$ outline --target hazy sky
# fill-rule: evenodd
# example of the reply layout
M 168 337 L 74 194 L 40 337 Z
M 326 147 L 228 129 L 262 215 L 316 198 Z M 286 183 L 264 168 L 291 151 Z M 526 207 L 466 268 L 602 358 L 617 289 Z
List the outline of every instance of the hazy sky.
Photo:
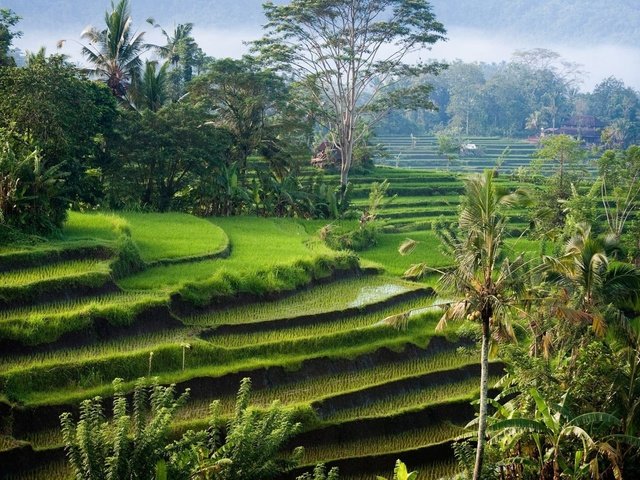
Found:
M 447 28 L 449 41 L 436 44 L 430 52 L 425 52 L 421 57 L 449 60 L 460 59 L 467 62 L 477 61 L 490 62 L 508 61 L 515 50 L 539 47 L 549 48 L 559 53 L 568 61 L 582 64 L 586 73 L 582 90 L 591 90 L 593 86 L 608 76 L 618 77 L 631 87 L 640 90 L 640 47 L 601 45 L 589 48 L 578 48 L 559 44 L 510 36 L 503 36 L 499 33 L 491 34 L 486 31 L 468 29 L 448 24 Z M 81 32 L 86 25 L 79 19 L 71 19 L 55 31 L 38 27 L 35 19 L 25 19 L 25 24 L 20 26 L 25 34 L 14 42 L 19 49 L 34 51 L 45 45 L 49 52 L 56 51 L 56 42 L 61 39 L 68 39 L 61 52 L 71 55 L 75 61 L 81 61 L 79 41 Z M 260 29 L 246 26 L 235 28 L 222 28 L 218 26 L 208 26 L 205 19 L 195 19 L 194 37 L 206 53 L 215 57 L 239 56 L 247 50 L 243 42 L 258 38 Z M 161 39 L 156 31 L 141 18 L 135 17 L 134 20 L 137 27 L 147 32 L 147 41 L 160 43 Z M 90 0 L 96 2 L 96 21 L 99 21 L 106 7 L 102 0 Z M 11 0 L 8 6 L 19 12 L 20 0 Z M 260 2 L 256 2 L 256 9 L 260 8 Z

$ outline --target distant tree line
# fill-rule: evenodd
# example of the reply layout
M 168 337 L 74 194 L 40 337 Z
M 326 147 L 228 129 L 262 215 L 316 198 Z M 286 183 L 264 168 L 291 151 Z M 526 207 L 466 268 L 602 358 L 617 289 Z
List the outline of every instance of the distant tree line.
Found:
M 401 134 L 420 134 L 446 130 L 468 136 L 474 135 L 528 136 L 540 133 L 541 128 L 557 128 L 574 116 L 594 116 L 604 124 L 603 142 L 615 147 L 624 147 L 638 142 L 640 138 L 640 95 L 618 79 L 611 77 L 603 80 L 590 92 L 584 93 L 579 90 L 582 74 L 580 66 L 566 62 L 555 52 L 544 49 L 515 52 L 512 61 L 496 64 L 453 62 L 441 75 L 421 77 L 418 82 L 428 82 L 433 85 L 432 99 L 438 108 L 437 112 L 420 110 L 410 111 L 395 111 L 379 126 L 379 131 Z

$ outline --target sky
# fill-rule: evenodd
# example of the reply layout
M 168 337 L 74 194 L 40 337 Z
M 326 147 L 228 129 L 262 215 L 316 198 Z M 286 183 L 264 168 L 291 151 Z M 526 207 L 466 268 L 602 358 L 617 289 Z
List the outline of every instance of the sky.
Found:
M 468 62 L 479 61 L 488 63 L 508 61 L 515 50 L 524 50 L 538 47 L 549 48 L 561 54 L 565 60 L 580 64 L 585 72 L 584 81 L 580 88 L 584 91 L 589 91 L 602 80 L 610 76 L 620 78 L 629 86 L 640 91 L 640 46 L 600 45 L 586 49 L 537 39 L 497 33 L 446 24 L 448 41 L 435 44 L 431 51 L 422 53 L 423 59 L 433 59 L 451 61 L 458 59 Z M 14 41 L 14 45 L 22 50 L 36 51 L 44 45 L 50 53 L 56 51 L 56 43 L 62 39 L 66 40 L 61 52 L 70 55 L 75 62 L 82 63 L 80 52 L 80 33 L 92 21 L 99 24 L 108 2 L 100 0 L 86 0 L 96 4 L 94 18 L 85 23 L 80 19 L 69 19 L 53 31 L 50 21 L 43 21 L 41 26 L 36 18 L 25 19 L 19 26 L 23 31 L 23 37 Z M 216 57 L 238 57 L 247 52 L 246 42 L 259 38 L 260 30 L 258 26 L 243 25 L 234 27 L 225 26 L 224 22 L 207 23 L 207 19 L 192 19 L 195 23 L 194 38 L 207 54 Z M 147 17 L 139 16 L 134 18 L 135 27 L 145 31 L 147 41 L 161 43 L 161 35 L 143 20 Z M 21 4 L 29 0 L 3 0 L 10 7 L 19 13 Z M 256 1 L 252 17 L 260 18 L 260 1 Z M 51 12 L 41 11 L 42 16 L 46 17 Z M 188 20 L 176 19 L 177 23 Z

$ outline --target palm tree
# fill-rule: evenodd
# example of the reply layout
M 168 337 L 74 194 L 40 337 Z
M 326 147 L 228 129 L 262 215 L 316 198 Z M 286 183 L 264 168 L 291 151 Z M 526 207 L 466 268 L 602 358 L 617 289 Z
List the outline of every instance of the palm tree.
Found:
M 87 27 L 80 37 L 89 41 L 89 45 L 82 48 L 82 53 L 94 67 L 86 70 L 105 81 L 116 97 L 121 98 L 125 96 L 130 85 L 137 77 L 142 64 L 140 56 L 148 46 L 143 41 L 144 32 L 134 33 L 131 28 L 132 21 L 130 13 L 129 0 L 120 0 L 118 4 L 111 3 L 112 11 L 105 13 L 106 28 L 100 31 L 94 27 Z
M 167 91 L 168 78 L 167 73 L 168 67 L 168 63 L 163 64 L 159 69 L 156 61 L 146 61 L 144 72 L 140 80 L 135 83 L 132 89 L 132 97 L 135 107 L 139 109 L 144 108 L 156 112 L 164 105 L 168 98 Z
M 146 21 L 156 28 L 159 28 L 166 41 L 165 46 L 156 46 L 154 47 L 158 54 L 164 59 L 170 62 L 173 67 L 177 67 L 181 63 L 186 63 L 189 59 L 189 55 L 195 47 L 195 42 L 192 36 L 193 23 L 178 24 L 171 35 L 151 18 Z
M 178 24 L 172 33 L 165 31 L 159 24 L 155 23 L 154 18 L 150 18 L 146 21 L 155 28 L 159 28 L 162 34 L 165 38 L 166 44 L 162 46 L 154 46 L 156 53 L 170 64 L 172 70 L 170 75 L 174 88 L 174 97 L 179 98 L 184 92 L 184 85 L 193 79 L 193 68 L 198 49 L 198 47 L 192 35 L 193 23 Z
M 441 283 L 444 288 L 464 295 L 463 299 L 450 303 L 438 325 L 437 329 L 443 329 L 449 320 L 475 319 L 480 322 L 482 331 L 481 354 L 481 379 L 477 450 L 473 478 L 479 480 L 481 476 L 486 439 L 489 363 L 489 345 L 491 337 L 497 340 L 513 338 L 513 332 L 507 320 L 513 309 L 517 307 L 524 289 L 522 274 L 525 263 L 521 255 L 511 262 L 504 254 L 503 247 L 507 221 L 500 210 L 516 205 L 526 199 L 526 192 L 519 190 L 513 193 L 502 191 L 493 183 L 493 171 L 488 171 L 483 174 L 470 177 L 466 182 L 466 195 L 459 218 L 459 234 L 450 230 L 443 240 L 455 258 L 455 268 L 442 274 Z M 412 276 L 429 271 L 427 265 L 419 264 L 411 267 L 405 274 Z M 408 241 L 400 247 L 401 253 L 409 251 L 415 242 Z
M 615 256 L 619 249 L 614 236 L 598 237 L 592 236 L 590 226 L 586 224 L 578 224 L 574 235 L 566 244 L 564 253 L 560 257 L 544 256 L 542 267 L 548 284 L 560 289 L 560 295 L 555 295 L 552 304 L 552 313 L 554 317 L 568 320 L 574 324 L 586 323 L 591 325 L 593 332 L 602 338 L 606 329 L 606 317 L 616 317 L 621 324 L 624 319 L 622 309 L 626 306 L 635 304 L 640 298 L 640 271 L 629 264 L 615 261 Z

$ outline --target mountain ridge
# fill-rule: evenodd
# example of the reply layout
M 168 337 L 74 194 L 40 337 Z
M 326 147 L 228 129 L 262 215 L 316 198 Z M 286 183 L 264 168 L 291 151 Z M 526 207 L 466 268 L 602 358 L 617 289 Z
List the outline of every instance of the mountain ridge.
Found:
M 637 42 L 637 30 L 640 26 L 640 8 L 624 0 L 611 0 L 605 3 L 598 0 L 546 0 L 535 2 L 528 0 L 455 0 L 432 0 L 431 3 L 438 19 L 447 27 L 465 27 L 494 32 L 503 32 L 527 36 L 534 40 L 542 39 L 588 46 L 597 43 L 615 43 L 635 46 Z M 175 23 L 192 22 L 197 26 L 260 28 L 264 21 L 262 10 L 262 0 L 132 0 L 132 13 L 136 27 L 144 29 L 145 21 L 149 16 L 169 28 Z M 110 8 L 110 1 L 58 0 L 4 0 L 4 7 L 12 9 L 23 18 L 19 26 L 23 30 L 40 29 L 46 31 L 52 31 L 68 24 L 74 28 L 82 28 L 89 24 L 98 25 L 103 21 L 104 12 Z M 275 0 L 275 3 L 288 3 L 287 0 Z

